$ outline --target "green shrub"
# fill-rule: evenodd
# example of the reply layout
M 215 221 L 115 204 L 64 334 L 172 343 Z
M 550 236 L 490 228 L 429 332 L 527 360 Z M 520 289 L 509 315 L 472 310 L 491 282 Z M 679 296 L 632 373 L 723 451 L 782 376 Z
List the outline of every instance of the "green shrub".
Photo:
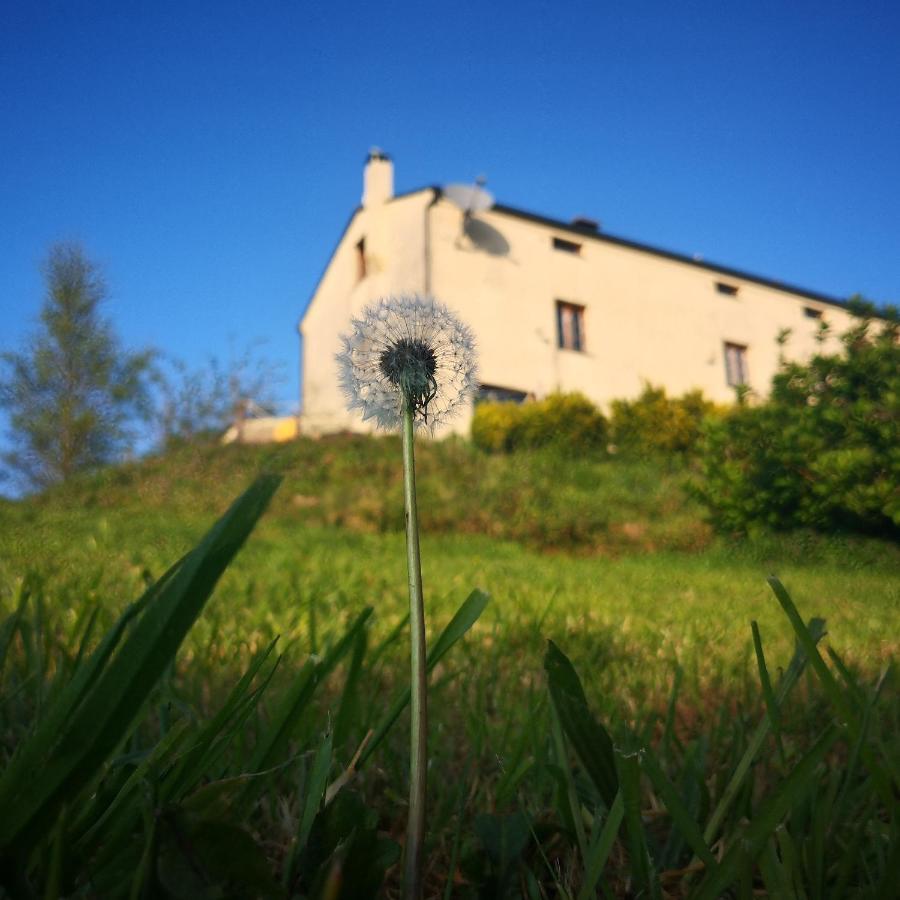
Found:
M 521 406 L 510 402 L 481 402 L 476 407 L 471 426 L 471 437 L 476 446 L 490 452 L 505 452 L 511 450 L 511 435 L 521 419 Z
M 897 322 L 889 320 L 876 327 L 867 316 L 844 335 L 842 353 L 818 354 L 805 364 L 783 362 L 773 381 L 770 399 L 758 406 L 739 405 L 726 418 L 707 427 L 702 455 L 703 481 L 698 490 L 717 526 L 732 531 L 746 531 L 757 524 L 774 528 L 810 527 L 822 530 L 856 530 L 890 535 L 900 533 L 900 350 Z
M 627 453 L 641 452 L 672 453 L 689 453 L 695 451 L 700 439 L 704 420 L 719 411 L 717 406 L 703 396 L 702 391 L 695 390 L 678 397 L 669 397 L 664 388 L 646 384 L 640 396 L 633 400 L 614 400 L 611 405 L 610 430 L 611 441 L 619 451 Z
M 479 404 L 476 408 L 472 426 L 472 438 L 477 447 L 494 452 L 560 446 L 573 451 L 593 451 L 605 449 L 607 438 L 607 422 L 595 405 L 580 393 L 554 393 L 542 400 L 520 404 L 488 402 Z

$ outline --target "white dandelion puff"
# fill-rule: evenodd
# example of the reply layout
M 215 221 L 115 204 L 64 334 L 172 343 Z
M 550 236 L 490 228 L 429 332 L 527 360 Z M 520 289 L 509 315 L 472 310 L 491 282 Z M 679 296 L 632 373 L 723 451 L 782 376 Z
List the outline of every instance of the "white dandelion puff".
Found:
M 476 358 L 473 333 L 447 307 L 433 298 L 414 295 L 383 298 L 366 307 L 359 318 L 351 319 L 351 332 L 342 336 L 343 349 L 337 354 L 340 383 L 347 399 L 348 408 L 361 411 L 363 420 L 374 419 L 379 427 L 390 430 L 400 426 L 404 398 L 412 410 L 416 424 L 435 429 L 455 415 L 476 387 Z

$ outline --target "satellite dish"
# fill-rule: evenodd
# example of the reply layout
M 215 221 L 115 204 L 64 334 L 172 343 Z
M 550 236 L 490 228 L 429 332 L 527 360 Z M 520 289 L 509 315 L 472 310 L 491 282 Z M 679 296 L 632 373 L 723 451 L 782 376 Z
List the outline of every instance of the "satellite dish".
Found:
M 494 204 L 494 197 L 483 188 L 484 179 L 479 177 L 474 185 L 454 184 L 447 185 L 443 190 L 443 195 L 461 210 L 468 217 L 475 213 L 481 212 L 490 209 Z

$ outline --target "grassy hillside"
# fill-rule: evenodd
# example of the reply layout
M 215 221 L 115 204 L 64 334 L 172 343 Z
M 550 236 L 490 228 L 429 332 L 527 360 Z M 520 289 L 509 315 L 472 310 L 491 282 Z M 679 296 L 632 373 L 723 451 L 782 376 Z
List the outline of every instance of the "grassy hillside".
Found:
M 900 630 L 893 627 L 900 597 L 900 548 L 886 542 L 842 536 L 763 534 L 741 540 L 713 535 L 690 491 L 692 475 L 687 466 L 654 461 L 571 459 L 550 454 L 484 455 L 462 441 L 420 442 L 418 482 L 426 585 L 436 619 L 473 586 L 494 594 L 493 616 L 518 632 L 541 620 L 545 636 L 570 634 L 577 643 L 603 631 L 605 642 L 623 643 L 622 664 L 646 675 L 646 654 L 675 661 L 678 646 L 715 645 L 716 653 L 701 662 L 724 673 L 739 658 L 746 669 L 749 619 L 777 620 L 778 614 L 763 580 L 774 571 L 816 606 L 809 614 L 827 615 L 852 657 L 876 667 L 897 648 Z M 282 447 L 215 446 L 189 447 L 86 477 L 27 501 L 0 508 L 0 577 L 9 582 L 28 571 L 38 572 L 47 585 L 81 586 L 116 609 L 148 577 L 157 576 L 182 554 L 259 472 L 277 470 L 285 478 L 254 538 L 225 578 L 231 628 L 266 637 L 304 632 L 307 614 L 292 594 L 339 596 L 348 607 L 342 619 L 373 596 L 390 599 L 385 627 L 405 609 L 402 491 L 397 439 L 341 436 L 320 441 L 304 440 Z M 656 677 L 663 692 L 669 672 Z M 541 642 L 537 635 L 534 659 L 539 661 Z
M 484 454 L 460 439 L 437 442 L 420 441 L 417 450 L 421 527 L 429 534 L 475 534 L 518 542 L 534 550 L 615 556 L 658 551 L 701 551 L 724 543 L 716 540 L 691 489 L 696 476 L 682 460 L 596 458 L 547 452 L 523 452 L 509 456 Z M 356 533 L 400 533 L 403 525 L 399 438 L 345 435 L 268 447 L 203 445 L 186 447 L 86 476 L 21 504 L 9 503 L 0 508 L 0 515 L 43 518 L 58 513 L 161 512 L 183 521 L 200 522 L 219 513 L 260 471 L 276 471 L 285 477 L 267 518 L 301 525 L 335 527 Z M 859 561 L 900 564 L 900 550 L 886 542 L 795 533 L 774 538 L 761 533 L 751 541 L 723 542 L 733 551 L 815 561 L 847 554 L 850 566 Z
M 560 788 L 543 663 L 549 637 L 564 650 L 580 673 L 592 711 L 624 742 L 634 730 L 659 751 L 673 778 L 681 766 L 698 766 L 707 796 L 694 810 L 699 822 L 708 815 L 754 726 L 766 717 L 749 623 L 757 621 L 773 677 L 790 659 L 796 638 L 764 578 L 774 571 L 787 584 L 804 617 L 826 618 L 830 646 L 861 680 L 859 702 L 900 647 L 900 550 L 881 541 L 809 535 L 759 535 L 741 542 L 712 534 L 690 492 L 690 469 L 653 461 L 571 459 L 539 454 L 490 458 L 454 440 L 418 448 L 425 590 L 431 642 L 475 586 L 493 596 L 481 619 L 432 675 L 432 755 L 431 884 L 436 894 L 457 880 L 449 896 L 470 896 L 478 884 L 491 897 L 489 837 L 474 838 L 479 815 L 522 815 L 537 828 L 567 822 Z M 136 749 L 156 746 L 174 720 L 206 722 L 256 655 L 278 635 L 282 661 L 239 737 L 211 778 L 247 771 L 254 747 L 310 660 L 321 660 L 365 606 L 373 607 L 357 665 L 348 659 L 318 688 L 313 704 L 291 729 L 291 766 L 307 767 L 327 722 L 337 723 L 332 776 L 346 766 L 407 676 L 404 624 L 407 600 L 398 442 L 392 438 L 334 438 L 273 448 L 193 447 L 91 476 L 28 501 L 0 505 L 0 604 L 6 614 L 28 592 L 31 623 L 11 649 L 20 687 L 0 705 L 0 751 L 7 757 L 53 689 L 37 689 L 72 659 L 91 612 L 97 610 L 96 634 L 193 544 L 258 471 L 278 469 L 286 477 L 269 510 L 223 579 L 147 709 L 147 719 L 131 740 Z M 828 706 L 811 678 L 782 707 L 783 759 L 754 769 L 756 782 L 721 829 L 735 835 L 758 797 L 791 767 L 829 720 Z M 401 718 L 356 786 L 377 811 L 380 833 L 401 837 L 407 732 Z M 273 868 L 281 872 L 293 842 L 297 775 L 289 768 L 272 775 L 270 790 L 248 819 Z M 543 848 L 557 863 L 523 852 L 521 861 L 553 895 L 555 875 L 574 890 L 582 879 L 571 847 L 557 836 Z M 609 894 L 626 896 L 630 854 L 625 836 L 610 859 Z M 691 854 L 663 834 L 653 855 L 659 867 L 687 866 Z M 643 805 L 661 803 L 651 790 Z M 896 727 L 878 740 L 896 741 Z
M 431 533 L 469 533 L 516 540 L 537 548 L 612 553 L 634 549 L 688 549 L 704 547 L 711 534 L 685 492 L 686 472 L 661 466 L 534 454 L 495 458 L 474 450 L 466 441 L 438 442 L 419 441 L 418 458 L 422 526 Z M 186 447 L 166 455 L 109 470 L 54 491 L 37 501 L 38 509 L 81 508 L 104 510 L 132 508 L 165 510 L 178 515 L 214 515 L 261 470 L 276 470 L 286 477 L 272 512 L 305 525 L 339 526 L 355 532 L 382 533 L 403 530 L 402 491 L 398 439 L 340 436 L 316 441 L 305 439 L 281 447 L 218 446 Z

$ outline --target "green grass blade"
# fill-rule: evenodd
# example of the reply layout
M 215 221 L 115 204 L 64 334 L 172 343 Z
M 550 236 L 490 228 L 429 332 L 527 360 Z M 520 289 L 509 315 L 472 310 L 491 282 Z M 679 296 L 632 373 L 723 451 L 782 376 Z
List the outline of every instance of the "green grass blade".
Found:
M 729 809 L 739 794 L 770 729 L 770 723 L 767 716 L 758 726 L 723 792 L 719 801 L 709 819 L 703 833 L 704 841 L 711 846 Z M 780 682 L 775 704 L 780 707 L 797 683 L 806 665 L 807 655 L 804 646 L 798 646 Z M 825 634 L 825 625 L 823 619 L 813 618 L 807 630 L 815 645 Z
M 168 802 L 176 798 L 199 780 L 211 763 L 210 750 L 213 744 L 230 724 L 237 720 L 239 724 L 250 711 L 244 701 L 251 684 L 273 651 L 278 637 L 256 655 L 217 713 L 201 728 L 192 746 L 184 755 L 174 771 L 161 787 L 160 791 L 162 802 Z M 260 688 L 251 694 L 254 703 L 270 681 L 277 667 L 277 662 L 267 674 Z
M 27 748 L 23 754 L 26 768 L 34 773 L 18 791 L 5 778 L 0 793 L 0 805 L 14 811 L 0 822 L 0 854 L 15 846 L 25 848 L 44 831 L 62 803 L 80 789 L 120 741 L 156 683 L 169 664 L 228 564 L 246 540 L 279 485 L 278 477 L 262 476 L 237 500 L 166 582 L 165 587 L 146 608 L 116 655 L 103 670 L 76 711 L 65 722 L 58 740 L 45 760 Z
M 334 745 L 340 748 L 344 746 L 349 737 L 354 724 L 359 721 L 359 707 L 360 703 L 359 692 L 360 684 L 363 671 L 363 663 L 367 649 L 367 631 L 363 629 L 357 632 L 354 641 L 351 659 L 337 711 L 335 715 L 334 734 Z
M 122 786 L 110 804 L 78 841 L 76 846 L 82 846 L 90 840 L 116 812 L 133 791 L 141 784 L 150 770 L 159 764 L 182 739 L 187 729 L 187 723 L 181 721 L 167 732 L 133 771 Z
M 806 652 L 812 667 L 829 700 L 853 738 L 859 740 L 861 733 L 861 725 L 851 696 L 843 690 L 826 664 L 787 591 L 777 578 L 770 576 L 767 580 L 792 625 L 798 640 Z M 896 764 L 892 766 L 889 774 L 867 745 L 862 744 L 860 753 L 884 801 L 890 806 L 894 800 L 894 788 L 900 788 L 900 769 Z M 894 780 L 894 787 L 889 783 Z
M 780 730 L 779 710 L 770 678 L 757 622 L 753 620 L 751 625 L 754 647 L 759 675 L 772 733 L 775 739 L 780 760 L 783 766 L 785 759 Z
M 673 822 L 695 854 L 710 871 L 715 869 L 718 863 L 705 842 L 700 828 L 685 806 L 675 787 L 666 776 L 650 749 L 645 749 L 641 755 L 641 767 L 662 799 Z
M 562 775 L 564 785 L 563 796 L 559 799 L 568 806 L 568 814 L 563 816 L 563 820 L 569 822 L 574 830 L 581 858 L 586 860 L 588 853 L 588 844 L 585 831 L 580 801 L 577 792 L 559 718 L 555 708 L 551 710 L 551 731 L 559 769 Z
M 596 886 L 606 865 L 621 824 L 624 814 L 624 805 L 621 792 L 618 792 L 602 828 L 597 829 L 597 835 L 592 837 L 592 842 L 586 859 L 582 886 L 576 900 L 594 900 Z
M 692 900 L 716 900 L 740 877 L 743 864 L 742 854 L 748 854 L 750 861 L 754 861 L 786 815 L 816 788 L 816 769 L 837 740 L 841 732 L 833 725 L 823 735 L 772 794 L 761 805 L 745 830 L 729 849 L 716 870 L 705 878 Z
M 591 715 L 580 680 L 570 660 L 549 640 L 544 662 L 551 697 L 562 727 L 607 808 L 611 806 L 618 790 L 618 781 L 612 741 L 607 732 Z
M 301 856 L 306 846 L 316 816 L 319 811 L 327 788 L 329 772 L 331 767 L 333 750 L 333 733 L 329 731 L 324 734 L 316 751 L 310 773 L 304 785 L 305 795 L 294 846 L 285 869 L 283 883 L 285 888 L 289 888 Z
M 312 699 L 318 686 L 331 672 L 355 642 L 357 633 L 364 627 L 372 612 L 372 607 L 367 607 L 359 614 L 332 648 L 318 662 L 308 661 L 281 702 L 271 724 L 260 739 L 249 765 L 250 771 L 259 771 L 271 767 L 288 742 L 303 712 Z M 248 797 L 260 787 L 255 781 L 248 783 Z
M 456 642 L 460 640 L 475 623 L 483 612 L 490 598 L 488 594 L 476 588 L 462 604 L 427 654 L 427 672 L 431 671 Z M 383 717 L 363 751 L 357 763 L 357 769 L 361 768 L 383 741 L 390 729 L 410 700 L 410 689 L 407 687 L 398 694 L 388 711 Z
M 623 801 L 626 836 L 629 852 L 629 858 L 636 896 L 647 896 L 659 900 L 661 895 L 659 881 L 653 866 L 648 847 L 641 814 L 640 793 L 640 773 L 639 752 L 626 754 L 616 749 L 615 758 L 618 769 L 618 780 Z
M 11 643 L 17 630 L 28 602 L 30 594 L 26 587 L 27 581 L 23 581 L 19 591 L 19 598 L 14 611 L 5 618 L 0 628 L 0 686 L 2 686 L 5 669 L 5 663 Z
M 128 606 L 83 665 L 76 670 L 71 680 L 59 693 L 44 711 L 44 715 L 27 741 L 21 744 L 0 780 L 0 806 L 10 805 L 22 787 L 28 772 L 38 770 L 59 736 L 67 720 L 71 719 L 75 711 L 102 672 L 130 624 L 155 596 L 154 589 L 150 589 L 138 600 Z
M 791 623 L 798 641 L 803 648 L 811 665 L 830 700 L 848 725 L 856 721 L 855 714 L 843 691 L 826 665 L 814 641 L 787 591 L 777 578 L 770 576 L 767 580 Z

